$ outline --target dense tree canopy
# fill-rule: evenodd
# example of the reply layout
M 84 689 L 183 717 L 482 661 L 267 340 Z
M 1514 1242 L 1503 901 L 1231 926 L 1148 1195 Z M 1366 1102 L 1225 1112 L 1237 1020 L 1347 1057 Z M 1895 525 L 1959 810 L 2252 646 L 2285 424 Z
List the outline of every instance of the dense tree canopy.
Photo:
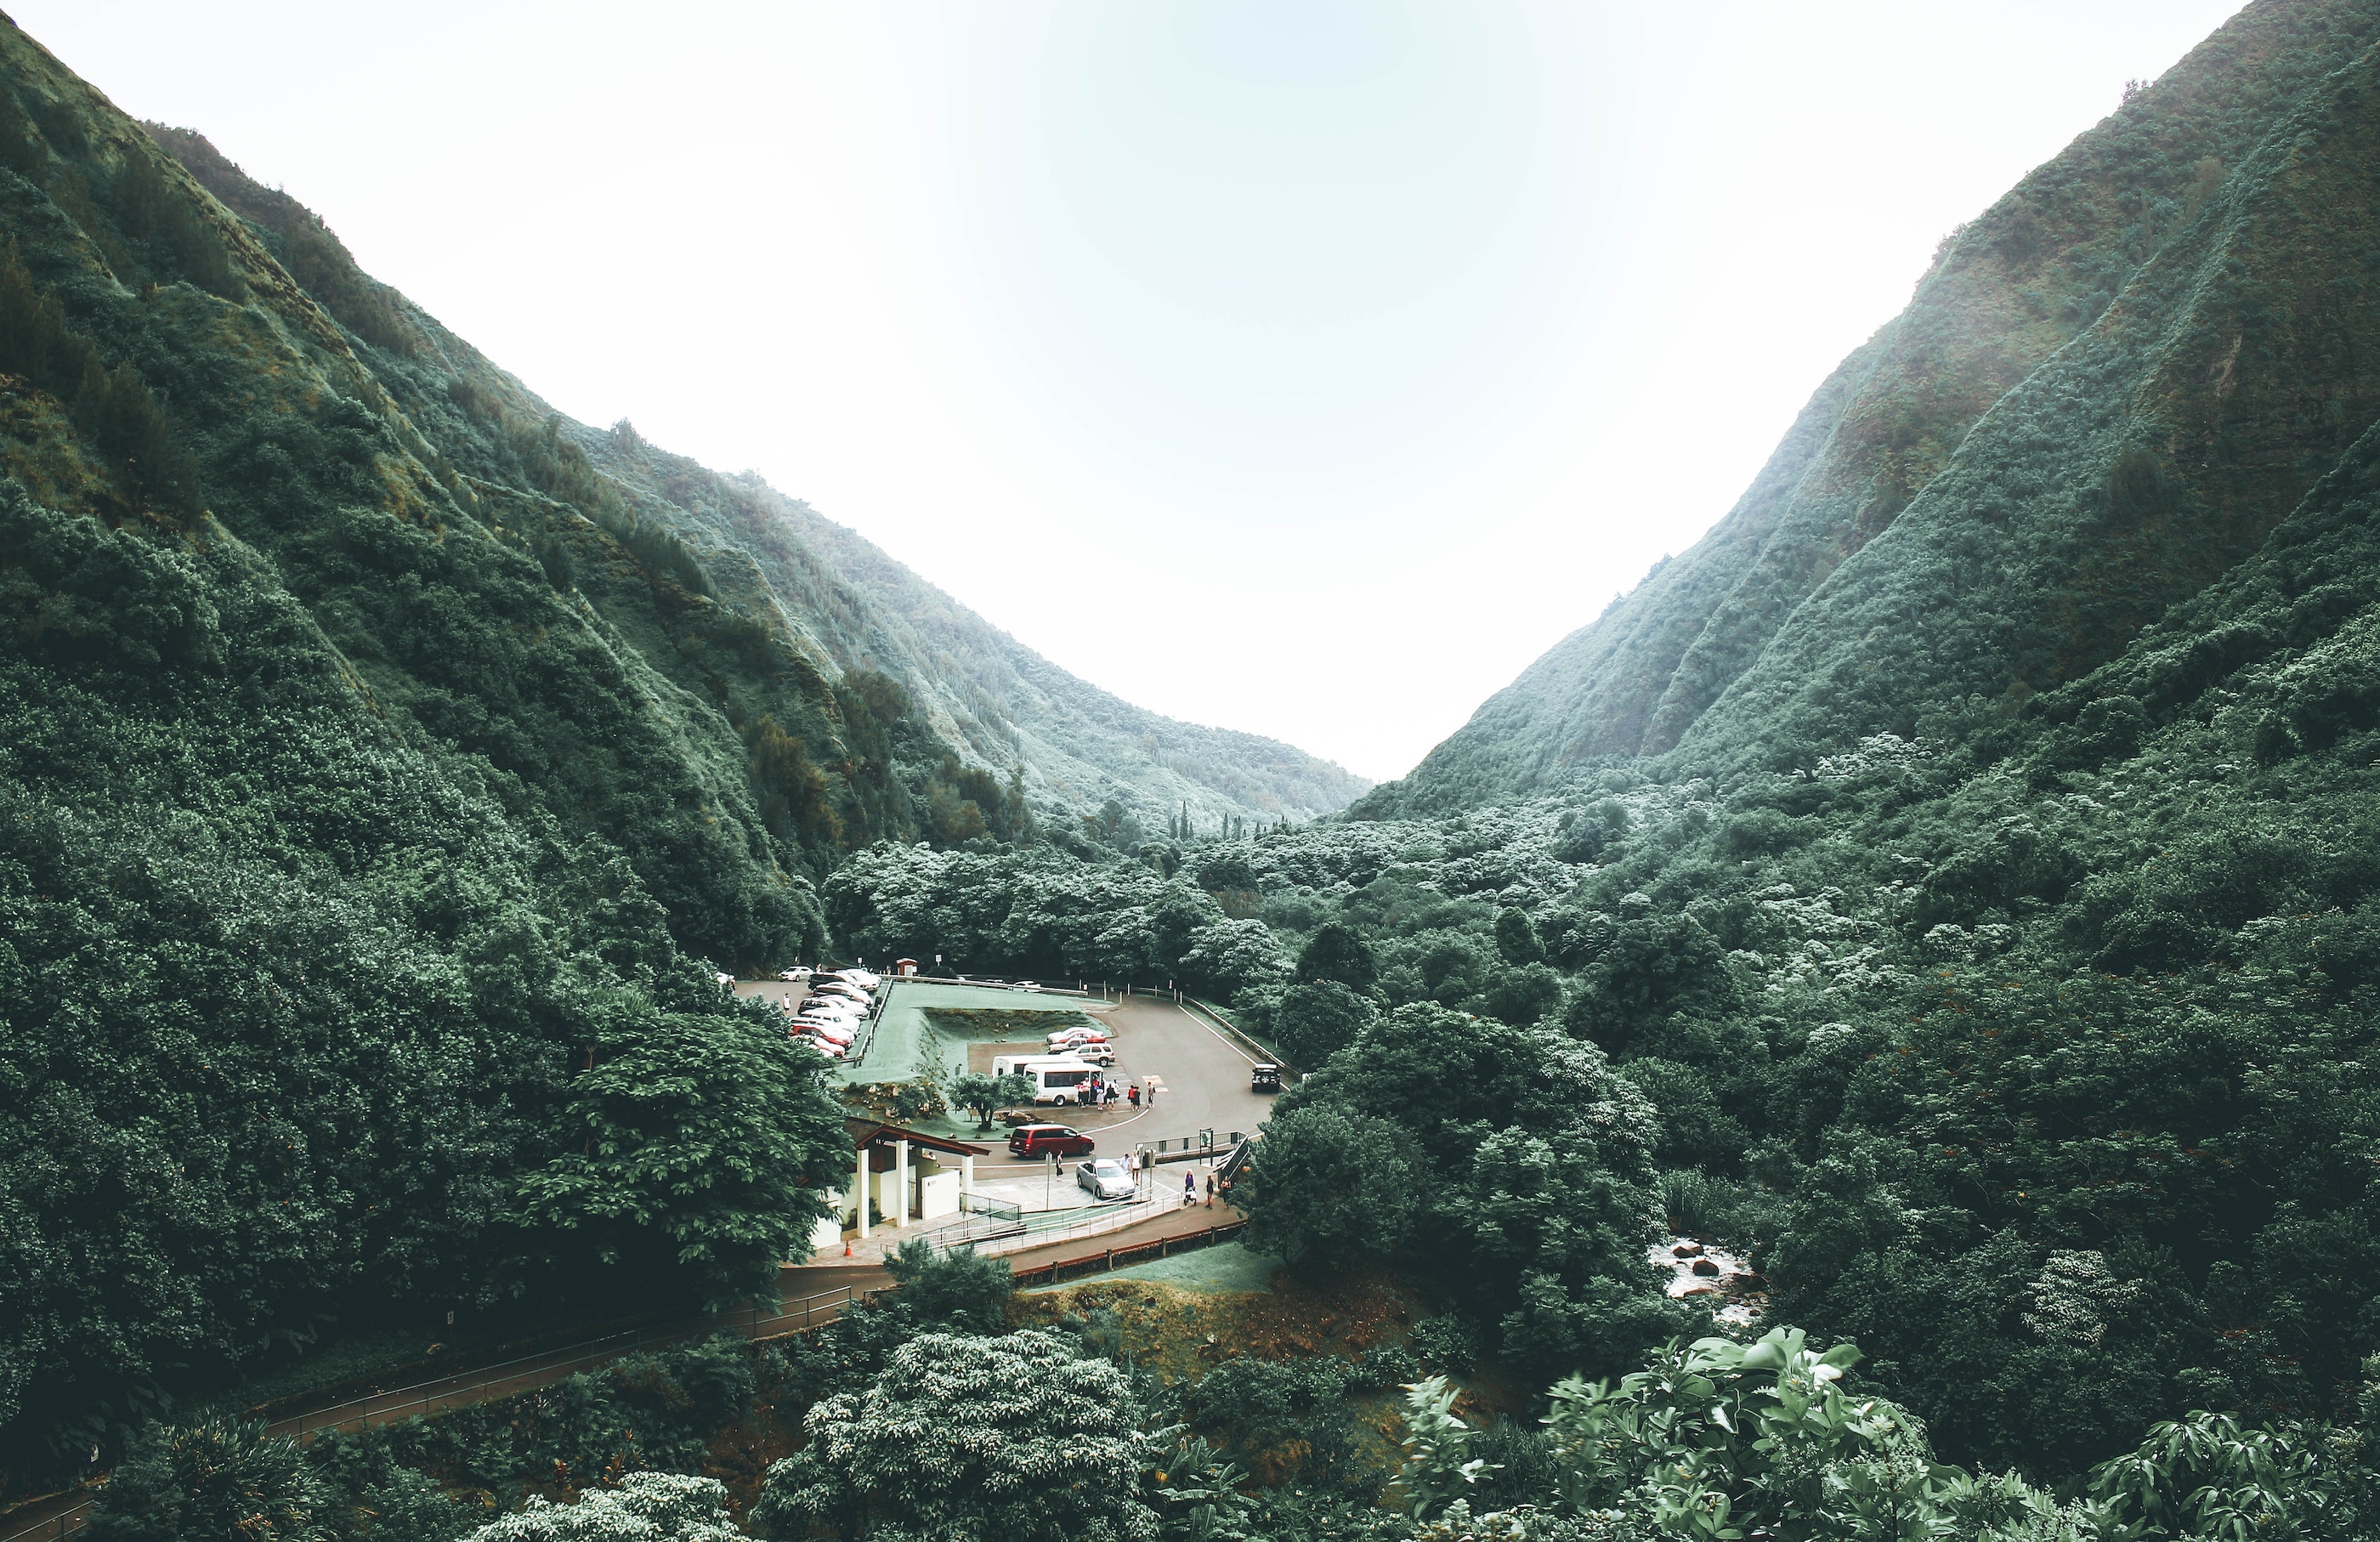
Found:
M 755 1515 L 769 1535 L 791 1539 L 824 1531 L 852 1539 L 885 1531 L 928 1542 L 1148 1542 L 1157 1536 L 1156 1515 L 1137 1493 L 1142 1446 L 1130 1384 L 1113 1365 L 1081 1357 L 1063 1341 L 1029 1330 L 993 1339 L 927 1333 L 900 1347 L 865 1392 L 828 1398 L 811 1410 L 807 1449 L 771 1468 L 766 1497 Z

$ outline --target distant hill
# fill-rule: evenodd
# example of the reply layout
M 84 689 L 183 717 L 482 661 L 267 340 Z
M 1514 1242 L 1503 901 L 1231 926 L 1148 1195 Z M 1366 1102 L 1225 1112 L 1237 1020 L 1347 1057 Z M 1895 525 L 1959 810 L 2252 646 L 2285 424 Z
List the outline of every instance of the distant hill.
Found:
M 193 130 L 145 126 L 215 198 L 248 222 L 346 332 L 348 340 L 404 408 L 471 478 L 574 500 L 572 490 L 538 483 L 536 453 L 524 458 L 506 441 L 543 431 L 597 479 L 575 502 L 607 497 L 640 527 L 681 543 L 721 600 L 786 639 L 830 683 L 861 673 L 898 686 L 897 713 L 915 719 L 915 730 L 892 735 L 898 779 L 918 806 L 917 832 L 950 835 L 930 815 L 942 759 L 1006 784 L 1014 780 L 1038 816 L 1068 823 L 1113 799 L 1152 831 L 1185 809 L 1196 828 L 1312 818 L 1340 809 L 1371 783 L 1275 740 L 1165 719 L 1072 677 L 934 588 L 865 539 L 749 476 L 728 478 L 648 444 L 629 428 L 600 431 L 561 417 L 526 387 L 395 292 L 363 274 L 322 222 L 285 194 L 261 187 Z M 734 714 L 738 699 L 721 686 L 733 672 L 710 668 L 698 683 Z M 939 776 L 944 807 L 968 800 L 961 777 Z
M 2373 6 L 2320 0 L 2263 0 L 1947 240 L 1905 311 L 1854 351 L 1820 387 L 1741 502 L 1699 542 L 1534 663 L 1404 779 L 1358 806 L 1374 816 L 1451 808 L 1565 785 L 1615 759 L 1670 758 L 1682 771 L 1794 765 L 1880 732 L 1910 735 L 2022 707 L 2113 660 L 2149 625 L 2255 552 L 2380 413 L 2367 253 L 2374 249 Z

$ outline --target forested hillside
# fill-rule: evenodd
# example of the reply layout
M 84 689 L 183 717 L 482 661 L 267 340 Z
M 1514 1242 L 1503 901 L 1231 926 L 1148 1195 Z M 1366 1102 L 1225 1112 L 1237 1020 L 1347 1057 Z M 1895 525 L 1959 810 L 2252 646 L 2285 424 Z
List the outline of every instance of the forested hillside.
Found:
M 1141 821 L 1255 822 L 1337 806 L 1361 785 L 1279 745 L 1164 722 L 1068 679 L 797 504 L 566 419 L 357 266 L 304 207 L 244 177 L 193 134 L 137 125 L 11 25 L 0 25 L 0 1489 L 72 1470 L 140 1408 L 348 1323 L 734 1299 L 800 1253 L 843 1135 L 812 1055 L 718 989 L 713 966 L 813 959 L 829 944 L 817 883 L 851 852 L 877 841 L 1125 843 Z
M 1242 1002 L 1314 1075 L 1277 1119 L 1411 1122 L 1409 1097 L 1367 1068 L 1403 1055 L 1445 1062 L 1439 1008 L 1588 1044 L 1651 1103 L 1660 1204 L 1672 1224 L 1747 1250 L 1768 1283 L 1767 1318 L 1861 1345 L 1868 1372 L 1955 1458 L 2065 1478 L 2191 1408 L 2253 1418 L 2350 1415 L 2380 1337 L 2372 1283 L 2380 1261 L 2380 6 L 2260 3 L 1945 245 L 1910 310 L 1842 367 L 1730 519 L 1500 696 L 1407 782 L 1371 794 L 1354 820 L 1250 842 L 1234 873 L 1302 977 Z M 1552 1268 L 1517 1254 L 1510 1277 L 1463 1261 L 1445 1286 L 1541 1366 L 1625 1352 L 1634 1318 L 1584 1251 Z M 1464 1206 L 1421 1205 L 1402 1232 L 1424 1270 L 1557 1184 L 1440 1161 L 1424 1193 L 1471 1184 Z M 1567 1187 L 1648 1179 L 1608 1140 L 1576 1157 L 1541 1132 Z M 1548 1323 L 1568 1320 L 1581 1349 L 1548 1355 Z M 1379 1249 L 1395 1228 L 1371 1225 L 1346 1245 Z M 1566 1224 L 1592 1237 L 1610 1218 L 1585 1209 Z
M 1219 753 L 1057 675 L 848 534 L 759 486 L 565 420 L 354 265 L 317 221 L 174 131 L 151 139 L 13 30 L 0 30 L 0 1458 L 18 1487 L 122 1457 L 99 1505 L 103 1536 L 503 1542 L 584 1536 L 1319 1541 L 1533 1542 L 1940 1537 L 1965 1542 L 2367 1542 L 2380 1524 L 2380 0 L 2262 0 L 1944 245 L 1907 311 L 1836 371 L 1736 511 L 1349 817 L 1278 821 L 1345 788 L 1285 750 L 1229 745 L 1236 782 L 1169 758 Z M 719 990 L 706 960 L 780 958 L 831 933 L 845 948 L 945 955 L 975 970 L 1171 980 L 1212 996 L 1294 1072 L 1232 1190 L 1266 1291 L 1179 1290 L 1153 1274 L 1015 1300 L 1001 1260 L 907 1252 L 897 1293 L 779 1346 L 698 1345 L 464 1412 L 295 1446 L 237 1424 L 141 1417 L 346 1316 L 377 1322 L 736 1296 L 795 1247 L 845 1143 L 808 1054 Z
M 877 834 L 1014 838 L 1028 816 L 1068 829 L 1111 800 L 1149 830 L 1187 809 L 1201 827 L 1316 817 L 1342 807 L 1370 783 L 1274 740 L 1163 719 L 1072 677 L 960 605 L 868 541 L 748 474 L 728 478 L 650 444 L 625 422 L 601 431 L 569 420 L 399 294 L 363 274 L 334 236 L 295 200 L 254 182 L 193 131 L 147 127 L 224 205 L 242 217 L 346 331 L 346 340 L 400 407 L 481 492 L 516 499 L 512 523 L 568 560 L 567 579 L 602 566 L 601 536 L 610 533 L 661 569 L 687 591 L 682 605 L 580 585 L 638 649 L 748 736 L 767 715 L 802 749 L 802 761 L 772 776 L 759 753 L 759 796 L 797 835 L 856 845 Z M 787 669 L 827 681 L 847 722 L 783 712 L 771 687 Z M 813 767 L 832 790 L 810 807 Z
M 1408 778 L 1366 802 L 1373 814 L 1446 808 L 1561 785 L 1609 756 L 1668 756 L 1694 767 L 1788 766 L 1864 735 L 2014 710 L 2118 655 L 2140 628 L 2253 552 L 2380 411 L 2368 362 L 2375 319 L 2364 261 L 2372 244 L 2374 7 L 2334 0 L 2265 0 L 1945 241 L 1910 305 L 1828 379 L 1741 503 L 1705 538 L 1525 671 Z

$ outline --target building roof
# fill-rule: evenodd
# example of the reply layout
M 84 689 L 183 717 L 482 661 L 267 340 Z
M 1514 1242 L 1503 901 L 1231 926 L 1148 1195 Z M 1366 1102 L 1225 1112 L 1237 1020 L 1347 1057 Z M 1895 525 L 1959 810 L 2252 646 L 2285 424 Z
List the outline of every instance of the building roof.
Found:
M 969 1144 L 919 1132 L 869 1118 L 847 1118 L 843 1122 L 856 1149 L 881 1139 L 893 1140 L 905 1139 L 917 1146 L 959 1156 L 984 1156 L 991 1154 L 991 1148 Z

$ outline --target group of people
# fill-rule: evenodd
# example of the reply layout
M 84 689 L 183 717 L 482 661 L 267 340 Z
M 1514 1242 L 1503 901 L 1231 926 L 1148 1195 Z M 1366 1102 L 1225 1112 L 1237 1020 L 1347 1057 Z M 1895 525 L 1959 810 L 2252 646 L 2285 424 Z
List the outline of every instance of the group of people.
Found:
M 1114 1079 L 1095 1076 L 1090 1084 L 1088 1096 L 1082 1099 L 1084 1103 L 1111 1108 L 1121 1100 L 1126 1102 L 1135 1111 L 1144 1106 L 1142 1087 L 1136 1082 L 1120 1082 Z M 1153 1087 L 1147 1095 L 1147 1100 L 1152 1107 L 1156 1098 Z

